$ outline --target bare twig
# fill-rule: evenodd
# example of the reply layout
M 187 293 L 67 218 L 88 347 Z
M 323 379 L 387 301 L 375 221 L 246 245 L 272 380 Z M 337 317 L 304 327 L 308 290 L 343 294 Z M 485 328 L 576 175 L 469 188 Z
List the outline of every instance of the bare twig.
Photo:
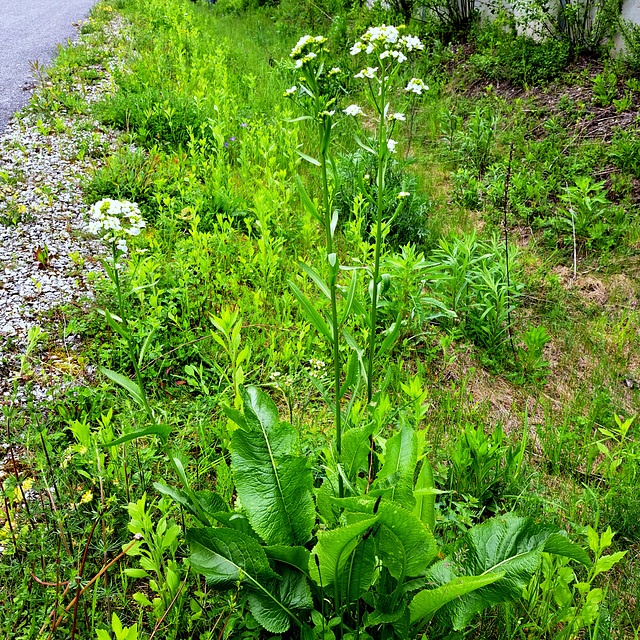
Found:
M 149 639 L 152 640 L 158 629 L 165 618 L 166 617 L 176 601 L 187 580 L 189 573 L 191 567 L 189 566 L 186 573 L 185 577 L 177 592 L 169 606 L 160 619 L 157 623 Z
M 107 565 L 101 568 L 100 570 L 74 598 L 67 606 L 52 628 L 53 633 L 65 616 L 76 603 L 80 596 L 99 579 L 103 574 L 106 571 L 124 556 L 133 546 L 138 540 L 133 540 L 126 548 Z M 55 608 L 48 617 L 52 618 L 55 614 Z M 46 622 L 41 629 L 40 633 L 41 635 L 46 627 Z M 65 596 L 69 588 L 68 587 L 62 595 L 63 598 Z

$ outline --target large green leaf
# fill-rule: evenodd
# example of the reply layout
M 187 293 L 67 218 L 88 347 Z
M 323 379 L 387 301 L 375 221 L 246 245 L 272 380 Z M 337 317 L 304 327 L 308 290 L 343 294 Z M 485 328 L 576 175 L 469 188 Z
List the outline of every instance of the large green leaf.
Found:
M 134 401 L 135 400 L 144 410 L 145 406 L 142 392 L 139 386 L 128 378 L 118 373 L 104 367 L 98 367 L 101 373 L 125 389 Z
M 360 542 L 349 556 L 344 568 L 341 580 L 341 597 L 343 601 L 352 602 L 356 602 L 369 588 L 373 582 L 376 565 L 376 546 L 372 537 L 368 537 Z
M 410 621 L 412 625 L 418 623 L 423 624 L 429 621 L 438 610 L 446 604 L 471 592 L 495 582 L 503 577 L 504 573 L 494 573 L 481 576 L 471 576 L 459 577 L 444 585 L 433 589 L 426 589 L 416 594 L 409 605 L 410 615 Z
M 268 581 L 280 578 L 271 568 L 266 555 L 259 542 L 237 531 L 229 529 L 205 527 L 196 529 L 189 529 L 186 536 L 191 552 L 189 559 L 191 566 L 197 571 L 204 575 L 208 583 L 220 589 L 233 589 L 239 581 L 259 590 L 265 587 Z
M 350 429 L 343 435 L 342 442 L 342 449 L 340 461 L 343 471 L 351 483 L 361 469 L 367 470 L 369 461 L 370 441 L 374 428 L 374 424 L 372 423 L 363 427 L 355 427 Z
M 421 493 L 435 488 L 432 466 L 425 457 L 414 490 L 414 496 L 416 499 L 416 504 L 413 513 L 433 532 L 435 528 L 435 493 Z
M 191 550 L 190 565 L 197 571 L 204 575 L 208 583 L 220 589 L 232 589 L 240 581 L 248 591 L 248 600 L 253 615 L 269 632 L 278 633 L 286 631 L 289 627 L 292 618 L 299 624 L 292 609 L 310 607 L 311 597 L 304 575 L 295 570 L 285 568 L 286 575 L 280 576 L 271 569 L 265 552 L 257 541 L 234 530 L 223 528 L 188 529 L 186 538 Z
M 518 599 L 539 565 L 542 554 L 548 541 L 550 548 L 567 557 L 580 557 L 575 545 L 561 543 L 557 537 L 559 530 L 556 526 L 535 523 L 533 519 L 508 514 L 489 520 L 470 529 L 455 552 L 429 569 L 426 580 L 438 585 L 444 585 L 462 576 L 484 576 L 500 573 L 504 576 L 497 581 L 450 602 L 443 610 L 455 630 L 463 629 L 477 613 L 493 605 Z
M 377 515 L 346 526 L 342 526 L 329 531 L 319 531 L 318 536 L 318 541 L 312 551 L 309 569 L 312 579 L 321 586 L 328 586 L 341 581 L 345 566 L 351 553 L 361 540 L 361 536 L 377 523 Z M 318 564 L 313 556 L 317 557 Z
M 413 493 L 413 480 L 417 459 L 417 438 L 415 432 L 409 426 L 405 426 L 386 442 L 384 462 L 378 474 L 378 478 L 383 481 L 388 478 L 394 477 L 391 488 L 386 492 L 384 496 L 408 509 L 413 509 L 416 503 Z M 381 482 L 376 482 L 377 487 Z
M 412 513 L 395 503 L 383 498 L 378 504 L 376 515 L 379 524 L 389 529 L 398 539 L 401 543 L 406 557 L 406 577 L 414 577 L 420 575 L 436 557 L 438 552 L 437 545 L 434 537 L 425 525 Z M 346 509 L 354 512 L 373 515 L 377 501 L 366 496 L 353 498 L 333 499 L 333 502 Z
M 309 575 L 309 567 L 310 553 L 305 547 L 297 546 L 292 547 L 275 545 L 264 548 L 266 555 L 271 559 L 277 561 L 295 568 L 306 575 Z
M 247 389 L 241 388 L 244 410 L 245 425 L 235 430 L 232 435 L 231 452 L 232 467 L 238 496 L 252 526 L 261 538 L 269 545 L 293 545 L 306 543 L 311 536 L 311 531 L 315 523 L 315 512 L 312 494 L 312 477 L 307 459 L 297 453 L 298 443 L 296 430 L 290 424 L 280 423 L 276 406 L 268 395 L 253 386 Z
M 290 613 L 297 609 L 313 609 L 313 602 L 309 586 L 304 575 L 297 571 L 285 567 L 282 572 L 281 580 L 273 588 L 275 599 L 261 591 L 251 591 L 248 595 L 248 602 L 252 614 L 265 629 L 272 633 L 283 633 L 289 629 L 291 618 Z

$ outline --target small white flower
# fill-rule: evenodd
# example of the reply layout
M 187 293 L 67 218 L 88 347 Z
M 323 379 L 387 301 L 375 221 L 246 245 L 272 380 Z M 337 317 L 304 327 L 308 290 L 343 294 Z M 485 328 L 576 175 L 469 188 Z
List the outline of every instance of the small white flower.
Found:
M 415 49 L 419 50 L 423 50 L 424 46 L 421 42 L 419 38 L 414 36 L 406 35 L 401 38 L 401 43 L 405 46 L 408 51 L 412 51 Z
M 407 192 L 403 191 L 398 194 L 398 198 L 401 199 L 410 196 L 410 192 Z
M 421 95 L 423 91 L 428 90 L 428 86 L 426 86 L 422 80 L 417 78 L 412 78 L 407 85 L 405 91 L 414 93 L 418 95 Z
M 357 105 L 356 104 L 352 104 L 342 111 L 347 114 L 351 116 L 364 115 L 364 113 L 361 108 Z
M 338 67 L 333 67 L 328 73 L 328 75 L 333 75 L 337 74 L 341 72 L 341 69 Z
M 293 94 L 297 91 L 297 87 L 295 84 L 294 86 L 286 90 L 284 93 L 285 96 L 289 96 Z
M 356 55 L 360 53 L 361 51 L 365 49 L 365 47 L 362 42 L 357 41 L 352 47 L 350 51 L 351 56 L 352 55 Z
M 396 120 L 401 121 L 405 121 L 406 119 L 404 114 L 402 113 L 394 113 L 389 116 L 389 120 L 392 121 Z
M 371 79 L 375 77 L 375 73 L 377 72 L 378 68 L 378 67 L 374 68 L 368 67 L 364 69 L 354 76 L 355 78 L 359 78 L 361 79 L 366 77 Z
M 310 35 L 306 35 L 301 37 L 296 45 L 292 50 L 290 57 L 295 57 L 301 53 L 306 44 L 314 40 Z
M 397 141 L 394 140 L 390 138 L 387 141 L 387 146 L 388 150 L 392 153 L 395 153 L 397 144 Z

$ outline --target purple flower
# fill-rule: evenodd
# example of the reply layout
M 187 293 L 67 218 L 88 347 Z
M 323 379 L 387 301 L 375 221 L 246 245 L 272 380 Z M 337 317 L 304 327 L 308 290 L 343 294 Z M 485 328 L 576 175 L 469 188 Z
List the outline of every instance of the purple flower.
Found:
M 235 141 L 236 139 L 236 137 L 230 137 L 229 141 Z
M 243 122 L 243 123 L 240 124 L 240 126 L 244 128 L 247 127 L 248 127 L 248 123 Z
M 225 141 L 224 146 L 224 147 L 228 147 L 228 142 Z

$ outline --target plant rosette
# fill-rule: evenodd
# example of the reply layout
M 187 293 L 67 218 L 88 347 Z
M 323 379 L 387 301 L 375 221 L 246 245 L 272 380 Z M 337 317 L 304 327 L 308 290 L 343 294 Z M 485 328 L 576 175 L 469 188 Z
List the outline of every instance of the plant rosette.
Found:
M 107 198 L 97 202 L 91 207 L 88 229 L 91 233 L 101 236 L 103 241 L 112 246 L 116 258 L 129 252 L 127 243 L 130 238 L 138 236 L 146 226 L 137 204 L 127 201 L 118 201 Z

